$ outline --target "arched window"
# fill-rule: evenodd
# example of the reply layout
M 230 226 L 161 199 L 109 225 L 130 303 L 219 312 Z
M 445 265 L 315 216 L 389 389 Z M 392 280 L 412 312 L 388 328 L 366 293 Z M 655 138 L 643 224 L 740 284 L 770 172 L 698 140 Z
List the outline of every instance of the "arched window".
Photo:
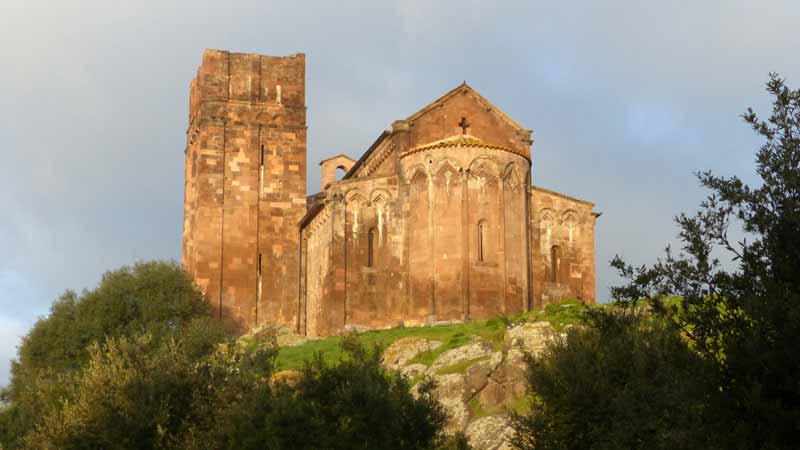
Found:
M 486 237 L 487 227 L 486 222 L 482 220 L 478 224 L 478 229 L 477 234 L 478 242 L 477 251 L 478 261 L 482 262 L 485 261 L 486 255 Z
M 558 271 L 558 267 L 559 247 L 554 245 L 551 249 L 551 282 L 556 283 L 559 281 L 557 275 Z
M 368 232 L 368 244 L 367 267 L 374 267 L 374 251 L 375 231 L 372 227 Z

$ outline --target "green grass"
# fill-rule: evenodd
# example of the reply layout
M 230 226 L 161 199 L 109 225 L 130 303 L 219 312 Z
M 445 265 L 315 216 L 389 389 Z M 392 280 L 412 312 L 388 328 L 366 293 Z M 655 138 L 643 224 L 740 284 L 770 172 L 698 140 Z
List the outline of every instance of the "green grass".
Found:
M 385 348 L 400 338 L 415 337 L 439 341 L 443 343 L 439 348 L 419 355 L 408 364 L 419 363 L 430 365 L 440 355 L 448 350 L 465 345 L 476 339 L 492 343 L 498 346 L 502 344 L 505 336 L 506 322 L 514 323 L 542 321 L 549 321 L 558 331 L 567 325 L 580 323 L 580 316 L 586 307 L 577 301 L 566 301 L 558 304 L 548 305 L 544 310 L 535 310 L 508 317 L 500 317 L 487 320 L 479 320 L 456 324 L 376 330 L 359 333 L 359 338 L 368 347 L 379 345 Z M 281 348 L 276 361 L 277 370 L 298 369 L 317 353 L 322 353 L 324 360 L 331 362 L 338 360 L 341 355 L 340 342 L 342 337 L 331 337 L 323 339 L 309 341 L 301 345 Z
M 523 395 L 513 399 L 508 403 L 495 406 L 495 407 L 484 409 L 477 397 L 473 397 L 468 403 L 468 407 L 470 411 L 470 415 L 474 419 L 511 411 L 521 414 L 529 413 L 532 403 L 530 395 Z

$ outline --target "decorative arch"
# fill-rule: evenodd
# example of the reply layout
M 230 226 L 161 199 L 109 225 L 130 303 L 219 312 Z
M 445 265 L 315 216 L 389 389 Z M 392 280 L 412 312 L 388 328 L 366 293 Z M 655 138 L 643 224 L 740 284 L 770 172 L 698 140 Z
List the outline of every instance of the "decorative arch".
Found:
M 577 232 L 578 218 L 578 214 L 573 210 L 567 210 L 562 214 L 561 218 L 561 222 L 567 229 L 569 242 L 573 242 L 574 239 Z
M 346 192 L 345 195 L 346 202 L 349 206 L 349 204 L 362 204 L 366 202 L 366 198 L 357 187 Z
M 385 204 L 390 202 L 392 198 L 390 193 L 388 190 L 381 188 L 376 188 L 371 192 L 369 197 L 370 199 L 370 203 L 375 204 Z
M 423 180 L 427 180 L 427 172 L 425 168 L 422 164 L 415 164 L 406 171 L 405 178 L 406 183 L 411 184 Z
M 565 211 L 561 214 L 561 223 L 565 223 L 570 222 L 577 224 L 578 220 L 578 213 L 574 210 L 570 209 Z
M 554 210 L 550 208 L 543 208 L 539 213 L 539 222 L 542 223 L 548 222 L 551 225 L 555 223 L 556 214 Z
M 457 173 L 462 171 L 461 165 L 456 161 L 450 158 L 443 158 L 435 164 L 436 168 L 435 172 L 437 175 L 442 174 L 449 170 Z
M 510 162 L 505 168 L 503 174 L 504 186 L 512 190 L 516 190 L 518 188 L 522 185 L 522 178 L 520 174 L 521 170 L 519 168 L 518 164 L 514 162 Z
M 482 156 L 478 156 L 470 164 L 468 169 L 471 176 L 482 178 L 499 178 L 499 173 L 497 164 L 493 159 Z

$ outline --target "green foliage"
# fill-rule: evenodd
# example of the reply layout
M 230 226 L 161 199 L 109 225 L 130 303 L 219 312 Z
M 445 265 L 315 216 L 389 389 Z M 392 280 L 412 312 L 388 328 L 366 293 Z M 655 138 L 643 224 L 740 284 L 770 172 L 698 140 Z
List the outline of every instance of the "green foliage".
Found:
M 294 385 L 271 381 L 276 348 L 222 344 L 211 354 L 197 360 L 180 341 L 171 340 L 157 345 L 149 335 L 133 338 L 114 338 L 91 348 L 88 366 L 63 380 L 69 385 L 61 403 L 44 410 L 35 430 L 24 438 L 24 449 L 106 449 L 110 450 L 147 449 L 183 450 L 314 449 L 425 449 L 466 448 L 456 439 L 441 432 L 447 416 L 432 394 L 432 383 L 422 383 L 417 397 L 411 394 L 407 381 L 399 375 L 386 373 L 380 365 L 380 349 L 367 350 L 356 340 L 349 338 L 342 342 L 342 358 L 337 364 L 329 364 L 319 357 L 307 363 Z
M 576 300 L 568 300 L 560 303 L 548 305 L 543 309 L 538 309 L 504 318 L 496 318 L 488 320 L 477 320 L 464 323 L 407 328 L 396 328 L 363 332 L 358 335 L 360 340 L 367 346 L 379 345 L 385 348 L 397 340 L 406 337 L 416 337 L 443 342 L 443 345 L 429 352 L 424 352 L 409 362 L 430 365 L 441 353 L 467 344 L 477 338 L 498 345 L 503 343 L 507 326 L 505 322 L 514 323 L 542 321 L 549 321 L 558 331 L 569 325 L 579 324 L 584 310 L 588 308 L 597 308 L 602 306 L 588 306 Z M 313 358 L 317 353 L 321 353 L 326 361 L 335 361 L 341 357 L 340 336 L 310 341 L 298 346 L 283 348 L 276 361 L 277 368 L 280 370 L 301 368 L 305 362 Z
M 742 117 L 766 141 L 756 154 L 756 171 L 761 179 L 760 186 L 750 187 L 737 177 L 718 177 L 706 171 L 698 174 L 701 185 L 712 191 L 694 216 L 682 214 L 677 217 L 683 248 L 677 255 L 668 248 L 665 257 L 651 267 L 633 267 L 616 258 L 612 263 L 630 283 L 612 290 L 615 296 L 629 305 L 646 300 L 656 313 L 672 321 L 683 333 L 697 352 L 715 365 L 714 414 L 718 428 L 712 430 L 728 448 L 796 448 L 797 432 L 800 428 L 800 335 L 800 180 L 800 90 L 790 90 L 776 74 L 771 74 L 766 90 L 774 97 L 772 115 L 764 122 L 750 109 Z M 733 224 L 740 225 L 747 238 L 738 243 L 729 238 L 728 229 Z M 724 254 L 734 260 L 735 270 L 726 270 L 718 257 Z M 680 308 L 664 303 L 663 298 L 671 295 L 681 296 Z
M 440 432 L 447 417 L 433 396 L 431 383 L 427 382 L 419 386 L 420 395 L 416 398 L 412 395 L 407 381 L 399 375 L 386 373 L 380 363 L 381 355 L 379 347 L 368 351 L 355 337 L 346 337 L 341 342 L 341 359 L 335 364 L 328 363 L 319 355 L 306 363 L 295 386 L 280 384 L 269 394 L 265 386 L 254 395 L 249 395 L 235 408 L 225 409 L 214 418 L 217 426 L 209 427 L 209 433 L 197 441 L 196 449 L 318 449 L 425 449 L 446 447 L 449 439 Z
M 535 397 L 528 402 L 533 408 L 526 414 L 512 415 L 515 432 L 513 443 L 519 449 L 645 449 L 701 448 L 690 444 L 701 442 L 713 448 L 705 439 L 702 418 L 705 387 L 702 378 L 706 368 L 701 358 L 689 349 L 680 334 L 663 320 L 646 316 L 634 310 L 597 309 L 586 312 L 586 326 L 569 329 L 566 339 L 556 340 L 540 358 L 529 358 L 529 382 Z
M 128 266 L 105 273 L 96 289 L 83 292 L 80 296 L 68 290 L 52 305 L 50 314 L 37 322 L 24 339 L 19 350 L 19 360 L 15 367 L 15 372 L 47 368 L 60 372 L 79 368 L 87 361 L 89 345 L 108 337 L 131 336 L 146 331 L 157 341 L 172 335 L 195 320 L 211 318 L 211 308 L 189 278 L 175 262 L 152 261 Z
M 101 345 L 108 339 L 127 337 L 132 338 L 146 332 L 153 346 L 179 338 L 182 350 L 189 359 L 201 357 L 211 352 L 217 343 L 233 334 L 233 327 L 213 318 L 211 308 L 189 278 L 176 263 L 155 261 L 140 263 L 106 273 L 97 287 L 79 295 L 69 290 L 55 301 L 48 316 L 39 320 L 24 338 L 19 349 L 18 360 L 12 363 L 12 381 L 5 395 L 10 406 L 0 411 L 0 423 L 4 424 L 0 436 L 0 446 L 9 449 L 17 448 L 20 438 L 32 429 L 44 411 L 57 407 L 68 394 L 75 373 L 83 369 L 90 359 L 92 346 Z

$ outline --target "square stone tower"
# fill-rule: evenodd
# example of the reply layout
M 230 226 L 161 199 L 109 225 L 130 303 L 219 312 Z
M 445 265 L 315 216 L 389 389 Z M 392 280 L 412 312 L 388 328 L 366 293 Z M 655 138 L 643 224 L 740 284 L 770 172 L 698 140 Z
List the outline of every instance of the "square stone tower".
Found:
M 268 322 L 294 326 L 297 319 L 299 256 L 297 224 L 306 212 L 306 155 L 305 56 L 301 54 L 279 57 L 205 50 L 203 61 L 190 85 L 190 108 L 185 155 L 185 189 L 182 263 L 184 267 L 205 293 L 219 314 L 232 316 L 246 329 Z

